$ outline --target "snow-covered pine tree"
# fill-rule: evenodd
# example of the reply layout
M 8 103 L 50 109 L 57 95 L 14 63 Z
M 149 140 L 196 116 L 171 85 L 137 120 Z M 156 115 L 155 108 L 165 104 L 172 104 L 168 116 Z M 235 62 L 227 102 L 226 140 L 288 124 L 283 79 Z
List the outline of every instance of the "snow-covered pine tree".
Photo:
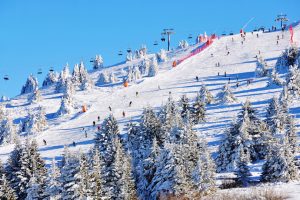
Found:
M 51 200 L 57 200 L 61 199 L 62 187 L 60 180 L 61 175 L 60 172 L 60 171 L 54 159 L 53 158 L 51 168 L 47 181 L 47 185 L 46 192 L 49 196 Z
M 48 87 L 58 82 L 58 78 L 59 78 L 57 73 L 52 71 L 49 71 L 44 80 L 42 84 L 43 87 Z
M 6 175 L 3 173 L 1 173 L 0 184 L 0 195 L 1 199 L 6 200 L 17 200 L 17 195 L 16 195 L 14 190 L 11 188 L 10 184 L 7 179 Z
M 194 185 L 196 191 L 201 191 L 199 192 L 203 195 L 200 196 L 206 195 L 214 191 L 216 188 L 215 175 L 216 177 L 215 170 L 215 165 L 212 159 L 208 150 L 206 141 L 203 138 L 199 144 L 199 147 L 200 145 L 199 151 L 197 151 L 199 158 L 196 162 L 196 167 L 194 168 L 192 173 L 193 177 Z
M 217 95 L 217 100 L 218 98 L 220 102 L 223 103 L 229 103 L 236 102 L 237 100 L 234 96 L 234 94 L 233 94 L 229 85 L 230 84 L 225 84 L 222 90 L 223 91 L 220 91 Z
M 77 65 L 76 63 L 73 69 L 72 76 L 72 78 L 71 79 L 74 84 L 77 85 L 80 83 L 80 71 L 78 63 Z
M 15 142 L 18 136 L 17 135 L 17 131 L 15 126 L 13 122 L 12 116 L 10 112 L 11 111 L 6 111 L 5 114 L 5 116 L 0 116 L 0 144 L 11 144 Z
M 294 159 L 294 155 L 291 151 L 288 144 L 285 143 L 287 142 L 278 142 L 274 137 L 272 147 L 262 168 L 262 171 L 261 180 L 267 182 L 287 182 L 293 180 L 297 180 L 299 177 L 299 169 L 295 166 Z
M 210 91 L 208 90 L 204 84 L 202 84 L 199 92 L 199 96 L 198 97 L 207 104 L 210 104 L 214 102 L 214 98 Z
M 143 62 L 142 60 L 140 67 L 139 65 L 139 69 L 142 75 L 148 75 L 151 61 L 149 60 L 151 59 L 145 58 L 144 57 Z
M 286 118 L 286 114 L 287 113 L 283 112 L 282 106 L 280 104 L 278 97 L 274 96 L 271 100 L 268 106 L 267 111 L 266 118 L 266 122 L 269 126 L 273 135 L 279 134 L 282 133 L 285 127 Z
M 59 116 L 72 113 L 74 109 L 74 101 L 73 97 L 74 91 L 74 87 L 71 81 L 67 81 L 66 89 L 64 94 L 61 100 L 61 104 L 59 110 L 57 111 L 57 115 Z
M 78 186 L 76 189 L 76 193 L 80 194 L 79 195 L 79 199 L 87 199 L 91 197 L 89 196 L 92 192 L 90 189 L 90 179 L 89 168 L 89 164 L 87 158 L 87 157 L 85 154 L 81 153 L 79 163 L 79 170 L 77 174 L 75 174 L 75 179 L 78 179 Z
M 36 134 L 40 133 L 45 130 L 48 126 L 48 122 L 47 124 L 45 109 L 43 107 L 39 106 L 35 111 L 36 112 L 31 112 L 27 118 L 27 120 L 24 125 L 23 130 L 29 134 Z
M 40 90 L 36 89 L 38 90 L 33 91 L 29 96 L 28 94 L 28 101 L 31 103 L 37 103 L 41 102 L 42 98 Z
M 93 61 L 93 69 L 98 69 L 103 67 L 103 59 L 101 55 L 96 55 L 94 60 Z
M 266 62 L 262 56 L 261 56 L 257 58 L 256 67 L 256 72 L 255 70 L 256 77 L 264 77 L 268 75 L 268 66 Z
M 245 154 L 245 158 L 247 162 L 250 162 L 250 151 L 253 145 L 251 137 L 249 133 L 250 128 L 251 124 L 247 109 L 245 110 L 239 121 L 232 123 L 231 127 L 225 132 L 225 137 L 222 141 L 219 147 L 218 154 L 216 160 L 217 170 L 218 172 L 227 171 L 231 171 L 236 169 L 239 158 L 240 151 L 244 150 L 243 151 Z
M 288 88 L 289 93 L 294 97 L 299 97 L 300 95 L 300 71 L 296 65 L 289 67 L 289 72 L 287 77 L 286 78 L 286 84 Z
M 153 77 L 157 75 L 159 71 L 157 60 L 154 56 L 151 61 L 151 63 L 149 67 L 148 74 L 149 77 Z
M 184 171 L 182 151 L 183 151 L 181 144 L 170 144 L 166 143 L 163 148 L 160 152 L 158 158 L 156 162 L 156 171 L 153 178 L 152 182 L 150 186 L 151 194 L 151 199 L 157 199 L 169 197 L 171 196 L 175 198 L 181 197 L 185 197 L 190 195 L 189 193 L 192 187 L 192 181 L 187 179 L 186 172 Z
M 185 49 L 185 48 L 189 47 L 189 45 L 187 41 L 185 40 L 181 40 L 179 43 L 178 48 L 181 49 Z
M 286 146 L 288 144 L 291 151 L 292 154 L 296 153 L 298 149 L 297 140 L 297 132 L 294 117 L 288 114 L 286 122 L 286 127 L 285 136 L 287 140 Z
M 246 187 L 248 186 L 249 182 L 249 177 L 253 174 L 251 174 L 249 166 L 247 165 L 248 163 L 247 157 L 244 152 L 243 149 L 240 149 L 239 158 L 237 165 L 237 170 L 236 168 L 235 175 L 237 176 L 237 180 L 236 180 L 238 184 L 243 186 Z
M 105 84 L 110 83 L 109 77 L 108 76 L 106 72 L 104 71 L 100 73 L 98 78 L 97 85 L 101 85 Z
M 23 86 L 21 90 L 21 95 L 24 94 L 30 93 L 37 90 L 38 88 L 38 82 L 36 77 L 35 77 L 31 74 L 27 79 L 26 83 Z
M 205 121 L 206 111 L 206 107 L 205 109 L 206 104 L 203 98 L 202 99 L 199 93 L 197 93 L 197 97 L 195 102 L 193 104 L 191 110 L 191 119 L 194 124 L 197 124 L 201 122 Z
M 179 104 L 181 109 L 181 116 L 184 120 L 187 116 L 187 112 L 188 113 L 190 109 L 189 100 L 186 95 L 183 95 L 180 100 Z
M 89 195 L 94 199 L 98 199 L 105 198 L 103 192 L 103 184 L 102 173 L 102 168 L 104 165 L 103 161 L 100 155 L 99 150 L 98 148 L 94 148 L 93 151 L 92 160 L 92 164 L 90 178 L 90 188 L 92 192 Z
M 165 62 L 169 59 L 168 58 L 166 50 L 162 49 L 161 48 L 160 53 L 159 51 L 156 55 L 158 62 Z
M 126 56 L 126 61 L 130 61 L 128 62 L 133 61 L 134 58 L 132 52 L 128 52 Z
M 118 81 L 117 77 L 115 75 L 112 71 L 109 75 L 109 81 L 110 83 L 114 83 Z
M 61 195 L 63 200 L 74 200 L 79 199 L 80 194 L 78 192 L 78 185 L 80 181 L 76 175 L 77 174 L 79 173 L 79 160 L 78 156 L 69 152 L 67 148 L 66 147 L 64 152 L 63 159 L 63 165 L 61 169 L 61 176 L 60 178 L 62 186 L 62 193 Z
M 80 89 L 83 90 L 88 90 L 92 88 L 93 84 L 93 83 L 82 61 L 79 65 L 79 80 L 78 84 Z
M 280 77 L 276 70 L 276 67 L 273 67 L 273 68 L 270 75 L 269 79 L 270 79 L 268 82 L 268 86 L 277 85 L 277 86 L 281 86 L 285 83 L 284 82 Z
M 21 164 L 20 159 L 21 161 L 22 152 L 24 151 L 24 147 L 21 144 L 19 140 L 17 140 L 15 144 L 14 150 L 11 153 L 8 159 L 7 165 L 5 169 L 5 170 L 7 174 L 7 178 L 12 188 L 16 193 L 19 197 L 20 190 L 19 185 L 21 176 L 20 178 L 17 174 L 21 169 Z

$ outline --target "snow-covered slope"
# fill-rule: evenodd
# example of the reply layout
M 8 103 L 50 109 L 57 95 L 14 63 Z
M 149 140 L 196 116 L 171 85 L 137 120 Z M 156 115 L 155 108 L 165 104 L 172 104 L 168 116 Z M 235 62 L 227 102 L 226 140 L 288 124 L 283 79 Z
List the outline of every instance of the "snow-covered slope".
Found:
M 126 88 L 120 83 L 113 84 L 96 87 L 89 91 L 77 91 L 75 95 L 75 101 L 78 106 L 77 113 L 58 118 L 53 115 L 59 108 L 61 94 L 55 94 L 53 88 L 42 89 L 43 100 L 41 104 L 46 110 L 49 126 L 46 131 L 36 136 L 42 157 L 49 163 L 54 158 L 60 160 L 64 145 L 69 145 L 71 150 L 80 150 L 86 153 L 92 145 L 94 136 L 97 126 L 93 127 L 93 120 L 98 124 L 111 113 L 116 117 L 120 125 L 121 133 L 124 132 L 125 125 L 131 120 L 138 118 L 145 106 L 159 107 L 166 101 L 171 91 L 173 99 L 178 99 L 184 94 L 193 101 L 203 81 L 210 91 L 215 95 L 220 91 L 224 84 L 228 82 L 230 77 L 230 83 L 238 102 L 227 105 L 219 104 L 212 104 L 207 107 L 207 121 L 195 127 L 201 136 L 205 136 L 209 143 L 210 148 L 215 151 L 224 130 L 240 110 L 241 104 L 248 98 L 263 116 L 269 99 L 280 92 L 283 88 L 277 87 L 267 87 L 267 78 L 255 78 L 254 74 L 256 66 L 256 56 L 259 52 L 266 60 L 269 66 L 273 66 L 283 50 L 289 46 L 289 32 L 283 32 L 284 38 L 279 40 L 280 44 L 276 45 L 277 35 L 281 37 L 281 32 L 264 33 L 258 32 L 259 37 L 255 34 L 247 33 L 246 40 L 242 45 L 240 35 L 228 36 L 217 39 L 212 45 L 199 54 L 186 60 L 172 69 L 172 62 L 182 57 L 196 46 L 191 47 L 185 51 L 174 53 L 172 59 L 159 65 L 160 73 L 154 77 L 145 77 L 136 83 L 131 84 Z M 8 109 L 14 113 L 15 123 L 25 117 L 30 109 L 38 105 L 28 105 L 26 94 L 17 97 L 6 103 Z M 91 75 L 95 82 L 101 70 L 112 71 L 121 77 L 122 69 L 131 64 L 127 63 L 91 72 Z M 292 103 L 291 111 L 296 117 L 296 124 L 299 125 L 300 115 L 300 101 Z M 14 145 L 0 146 L 0 158 L 5 161 Z M 300 26 L 294 28 L 295 41 L 300 42 Z M 81 105 L 87 105 L 88 109 L 84 114 L 80 112 Z M 84 135 L 83 127 L 87 130 L 88 136 Z M 196 75 L 201 79 L 198 83 L 195 79 Z M 220 67 L 216 67 L 216 62 L 220 62 Z M 239 87 L 235 87 L 238 77 Z M 43 145 L 43 140 L 47 140 L 47 145 Z M 124 110 L 127 117 L 121 116 Z M 76 141 L 76 147 L 71 144 Z M 101 121 L 96 120 L 100 115 Z M 246 84 L 249 79 L 251 84 Z M 132 106 L 128 107 L 131 100 Z M 107 108 L 112 106 L 112 111 Z M 223 77 L 226 71 L 227 76 Z M 229 50 L 230 54 L 226 55 Z

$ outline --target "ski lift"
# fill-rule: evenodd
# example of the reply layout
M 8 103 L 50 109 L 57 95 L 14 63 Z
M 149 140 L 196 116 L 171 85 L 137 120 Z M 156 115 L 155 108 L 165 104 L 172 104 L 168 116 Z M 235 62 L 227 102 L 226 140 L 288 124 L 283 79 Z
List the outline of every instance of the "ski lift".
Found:
M 192 34 L 189 34 L 188 39 L 192 39 Z
M 40 75 L 41 73 L 42 75 L 42 69 L 41 68 L 37 70 L 39 71 L 36 73 Z
M 127 51 L 127 53 L 130 53 L 131 52 L 131 48 L 128 48 Z
M 91 57 L 90 62 L 93 63 L 94 61 L 93 57 L 92 59 Z
M 234 35 L 232 30 L 229 35 Z
M 123 54 L 122 51 L 119 51 L 118 54 L 120 56 L 124 55 Z
M 49 70 L 51 72 L 55 71 L 54 70 L 52 66 Z
M 165 37 L 163 36 L 162 35 L 161 41 L 164 42 L 165 41 Z
M 10 80 L 9 79 L 9 76 L 7 75 L 5 75 L 3 79 L 6 81 Z
M 226 32 L 224 30 L 222 33 L 222 36 L 226 36 Z
M 156 45 L 154 46 L 158 45 L 158 42 L 156 41 L 155 40 L 153 45 Z

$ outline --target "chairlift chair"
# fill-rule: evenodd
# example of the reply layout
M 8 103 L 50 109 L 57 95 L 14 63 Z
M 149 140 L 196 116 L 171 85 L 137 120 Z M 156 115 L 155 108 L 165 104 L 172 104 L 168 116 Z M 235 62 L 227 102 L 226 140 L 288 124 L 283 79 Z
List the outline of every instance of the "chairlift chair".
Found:
M 40 75 L 41 73 L 42 75 L 42 69 L 41 68 L 37 70 L 39 71 L 36 73 Z
M 10 80 L 9 79 L 9 76 L 7 75 L 5 75 L 3 79 L 6 81 Z
M 123 54 L 122 51 L 119 51 L 118 54 L 120 56 L 124 55 Z
M 188 39 L 192 39 L 192 34 L 189 34 Z
M 155 46 L 159 44 L 158 43 L 157 41 L 154 41 L 154 44 Z
M 127 51 L 127 53 L 130 53 L 131 52 L 131 48 L 128 48 Z
M 55 71 L 54 70 L 52 66 L 49 70 L 51 72 Z

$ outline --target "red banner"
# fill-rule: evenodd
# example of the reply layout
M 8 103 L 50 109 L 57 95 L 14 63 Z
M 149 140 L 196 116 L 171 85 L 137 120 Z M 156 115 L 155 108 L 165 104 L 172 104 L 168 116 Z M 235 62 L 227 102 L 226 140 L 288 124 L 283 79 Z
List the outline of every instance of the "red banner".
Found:
M 292 24 L 289 28 L 290 34 L 291 35 L 290 42 L 293 43 L 293 36 L 294 34 Z

